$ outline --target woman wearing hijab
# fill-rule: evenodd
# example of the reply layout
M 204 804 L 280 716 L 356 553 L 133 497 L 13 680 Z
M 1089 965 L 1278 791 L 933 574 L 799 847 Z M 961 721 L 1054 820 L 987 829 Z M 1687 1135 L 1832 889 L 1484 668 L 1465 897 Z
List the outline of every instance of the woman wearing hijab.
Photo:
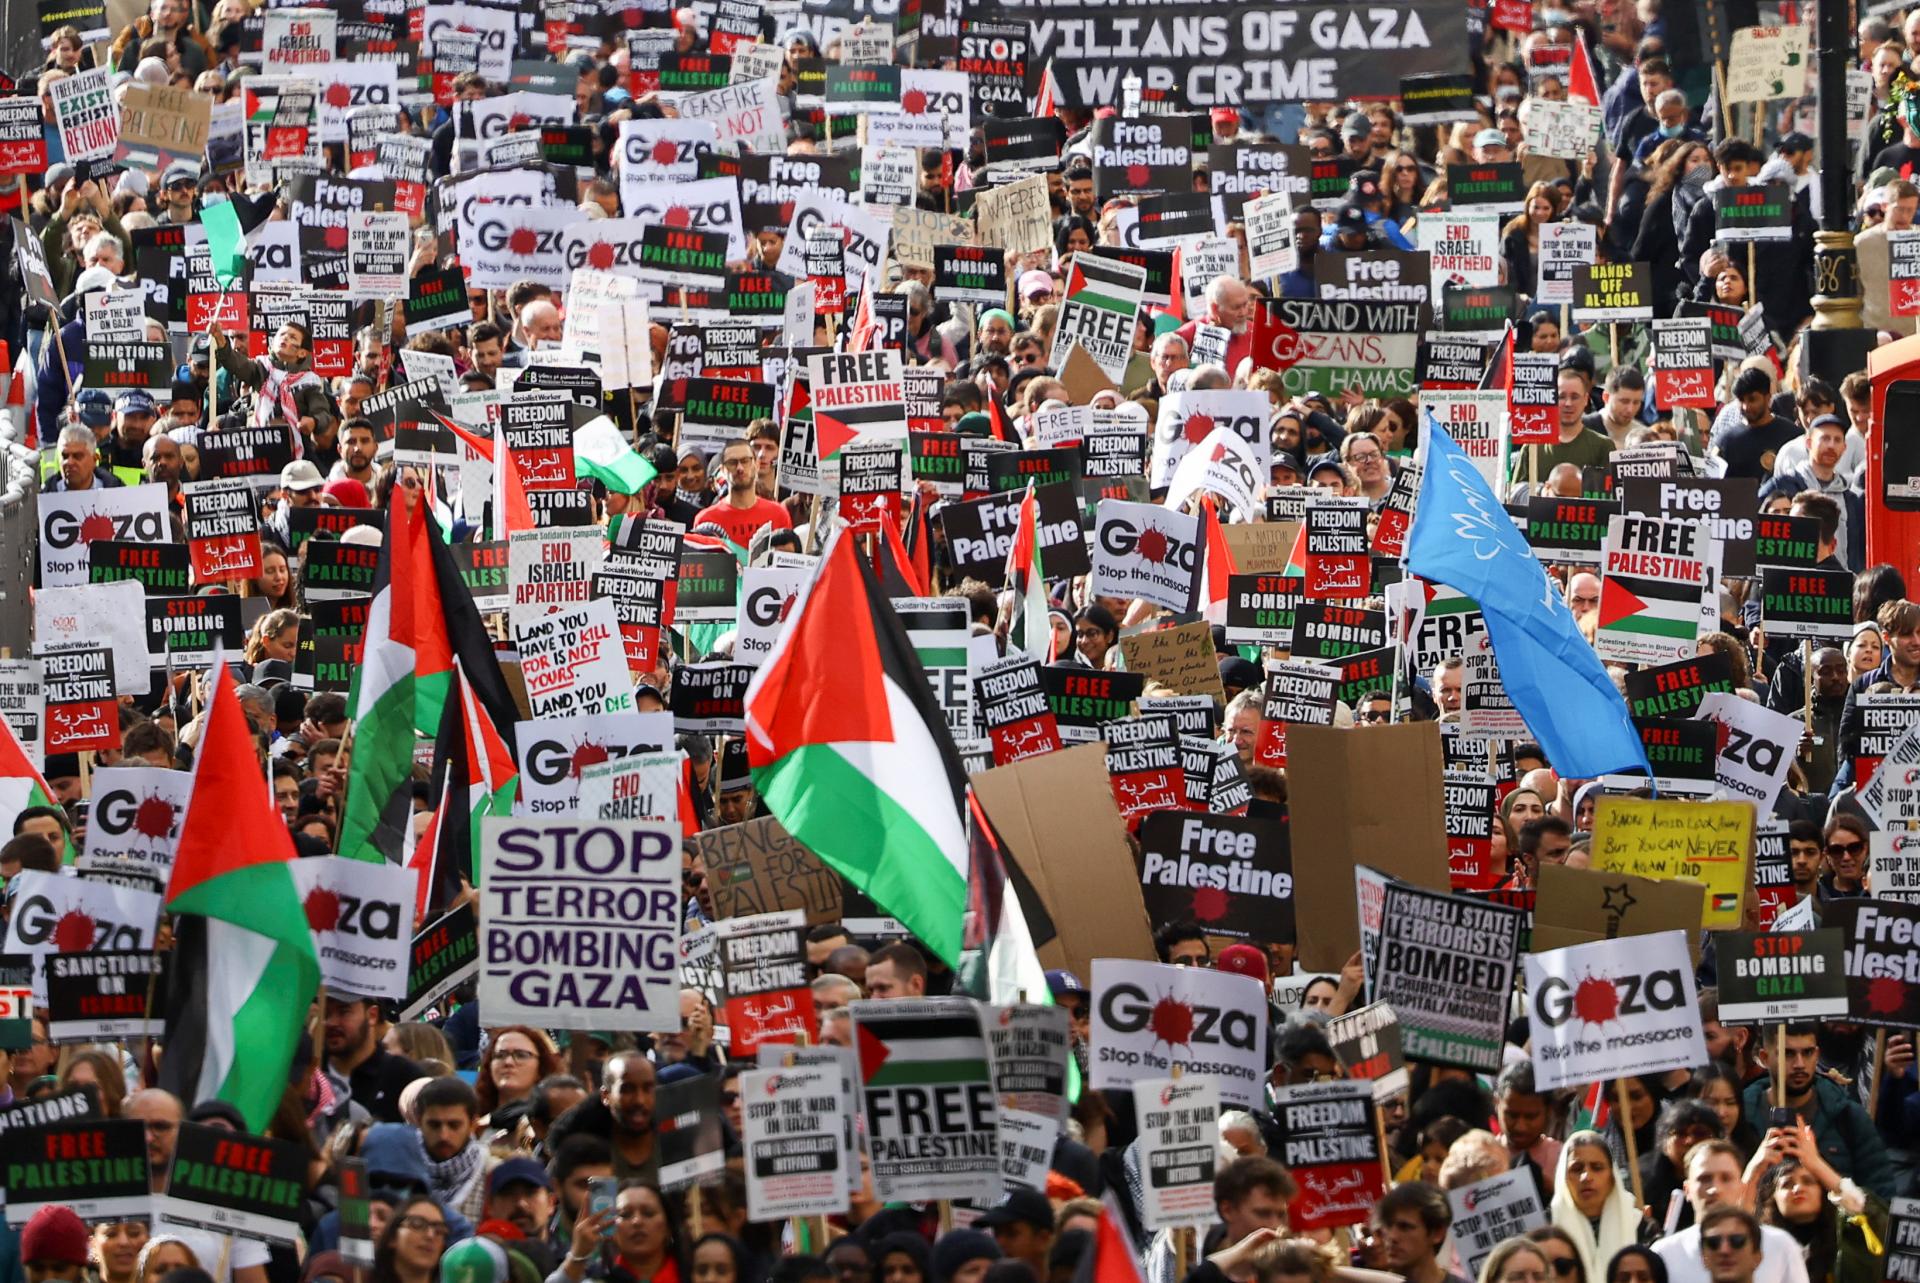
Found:
M 1550 1222 L 1573 1240 L 1588 1279 L 1600 1278 L 1600 1268 L 1622 1248 L 1654 1241 L 1658 1228 L 1644 1217 L 1618 1178 L 1607 1139 L 1597 1131 L 1583 1130 L 1570 1137 L 1564 1146 L 1550 1210 Z

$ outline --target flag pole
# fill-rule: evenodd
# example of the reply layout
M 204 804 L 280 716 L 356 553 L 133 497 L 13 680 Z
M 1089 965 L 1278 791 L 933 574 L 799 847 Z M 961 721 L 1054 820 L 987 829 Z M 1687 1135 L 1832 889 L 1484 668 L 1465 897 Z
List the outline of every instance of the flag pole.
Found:
M 1644 1205 L 1645 1201 L 1641 1177 L 1638 1167 L 1638 1154 L 1624 1078 L 1616 1078 L 1614 1082 L 1622 1132 L 1627 1153 L 1627 1164 L 1636 1206 Z

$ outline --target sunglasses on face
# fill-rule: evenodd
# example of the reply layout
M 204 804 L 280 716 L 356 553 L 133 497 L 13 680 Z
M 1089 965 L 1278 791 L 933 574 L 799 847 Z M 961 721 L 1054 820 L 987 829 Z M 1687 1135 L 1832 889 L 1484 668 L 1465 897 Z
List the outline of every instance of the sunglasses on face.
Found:
M 1701 1241 L 1704 1247 L 1711 1252 L 1728 1248 L 1735 1250 L 1745 1249 L 1749 1241 L 1748 1236 L 1742 1232 L 1722 1235 L 1703 1235 Z
M 1550 1262 L 1553 1273 L 1560 1277 L 1570 1277 L 1576 1273 L 1578 1263 L 1573 1257 L 1555 1257 Z
M 1866 850 L 1866 844 L 1857 842 L 1828 842 L 1826 849 L 1828 854 L 1838 856 L 1857 855 Z

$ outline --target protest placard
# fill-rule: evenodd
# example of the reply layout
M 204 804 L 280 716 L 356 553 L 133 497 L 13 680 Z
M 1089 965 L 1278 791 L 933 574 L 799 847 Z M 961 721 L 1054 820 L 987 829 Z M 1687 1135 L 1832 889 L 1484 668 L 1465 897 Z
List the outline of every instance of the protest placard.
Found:
M 84 953 L 50 953 L 45 957 L 45 982 L 48 1012 L 48 1036 L 55 1044 L 121 1040 L 141 1036 L 159 1013 L 150 1013 L 150 1002 L 159 986 L 164 958 L 162 954 L 125 951 L 101 951 Z
M 414 870 L 401 866 L 330 856 L 301 859 L 289 866 L 304 905 L 324 983 L 339 990 L 372 998 L 401 999 L 406 996 L 415 898 L 420 878 Z
M 776 1221 L 789 1216 L 837 1215 L 846 1209 L 850 1192 L 849 1153 L 843 1140 L 850 1108 L 839 1066 L 795 1066 L 787 1068 L 747 1071 L 740 1076 L 742 1142 L 749 1213 L 757 1221 Z
M 1327 1033 L 1337 1057 L 1346 1068 L 1350 1077 L 1370 1082 L 1376 1104 L 1383 1105 L 1408 1088 L 1409 1079 L 1398 1018 L 1389 1005 L 1375 1002 L 1329 1021 Z
M 151 1203 L 145 1125 L 138 1119 L 81 1118 L 77 1120 L 15 1126 L 0 1134 L 0 1169 L 6 1176 L 5 1218 L 9 1226 L 19 1229 L 44 1207 L 65 1206 L 87 1222 L 111 1222 L 146 1216 Z
M 1140 1111 L 1141 1218 L 1148 1231 L 1209 1228 L 1218 1216 L 1212 1187 L 1218 1155 L 1215 1140 L 1220 1104 L 1217 1084 L 1203 1074 L 1179 1077 L 1136 1081 L 1133 1092 Z
M 1536 1083 L 1544 1091 L 1597 1079 L 1689 1068 L 1708 1063 L 1692 966 L 1684 934 L 1674 931 L 1622 940 L 1607 940 L 1527 955 L 1526 977 Z
M 1521 1167 L 1447 1191 L 1452 1213 L 1451 1234 L 1469 1271 L 1477 1278 L 1485 1261 L 1497 1243 L 1547 1225 L 1547 1215 L 1530 1169 Z
M 1498 1066 L 1504 1039 L 1507 999 L 1511 991 L 1525 915 L 1512 909 L 1395 883 L 1387 887 L 1378 956 L 1370 991 L 1374 1000 L 1390 1005 L 1399 1018 L 1406 1055 L 1417 1059 L 1484 1070 Z
M 1715 936 L 1720 1020 L 1728 1024 L 1802 1023 L 1847 1018 L 1848 991 L 1844 960 L 1847 939 L 1840 929 L 1827 928 L 1801 932 L 1726 931 Z
M 1266 1073 L 1267 1018 L 1264 986 L 1255 978 L 1227 973 L 1114 958 L 1096 958 L 1092 967 L 1092 1011 L 1089 1060 L 1093 1087 L 1132 1087 L 1139 1079 L 1168 1076 L 1176 1063 L 1184 1072 L 1205 1073 L 1218 1081 L 1222 1103 L 1251 1107 L 1257 1102 Z M 1176 1042 L 1161 1036 L 1171 1031 L 1187 1035 Z
M 730 920 L 720 924 L 719 948 L 726 994 L 725 1018 L 730 1035 L 730 1053 L 737 1058 L 753 1055 L 762 1043 L 796 1043 L 810 1038 L 815 1030 L 815 1006 L 808 984 L 805 928 L 794 923 L 756 927 L 772 918 Z
M 1291 1085 L 1278 1089 L 1274 1109 L 1286 1138 L 1281 1159 L 1299 1187 L 1287 1211 L 1290 1226 L 1308 1231 L 1366 1222 L 1376 1201 L 1385 1191 L 1385 1164 L 1376 1129 L 1371 1084 L 1351 1079 Z
M 179 1127 L 164 1190 L 152 1199 L 152 1214 L 169 1222 L 293 1247 L 303 1242 L 299 1219 L 307 1177 L 307 1157 L 296 1142 L 238 1133 L 229 1127 L 182 1123 Z
M 850 1004 L 855 1039 L 862 1050 L 859 1067 L 873 1185 L 876 1196 L 886 1200 L 960 1197 L 989 1202 L 1001 1191 L 997 1108 L 978 1008 L 969 999 L 860 1000 Z
M 1592 867 L 1598 870 L 1633 874 L 1658 880 L 1687 879 L 1702 883 L 1707 890 L 1706 913 L 1701 925 L 1712 930 L 1738 927 L 1753 839 L 1754 804 L 1744 801 L 1704 801 L 1603 796 L 1596 807 L 1592 846 Z
M 1069 1018 L 1065 1008 L 1050 1004 L 1022 1003 L 991 1007 L 983 1013 L 983 1028 L 987 1039 L 995 1095 L 1019 1110 L 1049 1119 L 1058 1127 L 1066 1121 L 1069 1105 L 1067 1097 L 1068 1062 L 1072 1040 Z

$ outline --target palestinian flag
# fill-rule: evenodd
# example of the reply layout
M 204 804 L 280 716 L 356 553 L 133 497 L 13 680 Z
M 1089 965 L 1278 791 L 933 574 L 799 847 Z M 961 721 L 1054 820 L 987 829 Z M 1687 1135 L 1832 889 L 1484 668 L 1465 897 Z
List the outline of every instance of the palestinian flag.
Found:
M 860 1001 L 854 1007 L 855 1048 L 863 1086 L 872 1089 L 912 1085 L 991 1082 L 988 1053 L 977 1006 L 968 998 L 950 997 L 914 1000 Z
M 51 789 L 40 772 L 33 764 L 19 739 L 4 715 L 0 715 L 0 818 L 7 822 L 11 832 L 11 822 L 24 809 L 34 806 L 56 806 Z M 64 841 L 63 863 L 72 863 L 77 855 L 69 835 Z
M 999 1006 L 1021 1001 L 1051 1003 L 1051 992 L 1035 949 L 1056 936 L 1052 921 L 1040 904 L 1037 893 L 1018 871 L 971 786 L 968 791 L 969 879 L 964 961 L 956 976 L 956 991 Z
M 576 474 L 599 481 L 610 491 L 626 495 L 639 494 L 658 474 L 652 464 L 631 448 L 611 418 L 602 415 L 575 430 L 573 449 Z
M 1237 570 L 1218 517 L 1213 496 L 1203 494 L 1199 514 L 1201 527 L 1199 543 L 1203 550 L 1204 564 L 1199 579 L 1196 608 L 1213 625 L 1224 626 L 1226 621 L 1229 579 Z
M 364 640 L 362 665 L 357 669 L 348 702 L 353 724 L 352 756 L 338 853 L 351 859 L 401 861 L 410 847 L 412 805 L 411 774 L 416 735 L 438 735 L 452 684 L 456 652 L 476 695 L 511 750 L 510 728 L 518 716 L 483 623 L 446 544 L 433 532 L 424 504 L 406 504 L 406 490 L 396 486 Z
M 181 826 L 164 907 L 174 918 L 175 945 L 168 964 L 166 1043 L 159 1084 L 183 1101 L 224 1100 L 238 1108 L 251 1132 L 262 1132 L 280 1105 L 296 1044 L 319 986 L 319 968 L 306 913 L 288 865 L 295 855 L 292 839 L 261 773 L 251 729 L 235 695 L 232 673 L 216 655 L 216 684 L 197 752 L 191 796 Z
M 415 847 L 409 863 L 419 876 L 416 906 L 417 921 L 445 912 L 462 891 L 461 880 L 473 883 L 478 862 L 478 845 L 484 816 L 510 816 L 518 790 L 519 774 L 515 758 L 486 707 L 477 699 L 459 660 L 455 659 L 457 698 L 446 701 L 436 742 L 432 796 L 437 799 L 433 819 Z
M 754 677 L 745 697 L 746 740 L 754 782 L 767 808 L 792 835 L 908 929 L 949 965 L 958 965 L 966 894 L 967 847 L 963 818 L 965 776 L 927 679 L 899 620 L 856 551 L 856 540 L 833 534 L 816 573 L 796 603 L 788 627 Z
M 1695 639 L 1700 628 L 1703 575 L 1700 580 L 1645 578 L 1608 571 L 1603 574 L 1597 624 L 1599 630 L 1686 642 Z
M 1007 636 L 1008 651 L 1024 652 L 1043 664 L 1054 660 L 1054 640 L 1048 617 L 1048 605 L 1042 555 L 1037 533 L 1037 500 L 1033 485 L 1030 481 L 1018 511 L 1015 532 L 1005 571 L 1006 588 L 1011 593 L 1011 616 Z
M 916 489 L 906 523 L 904 549 L 913 580 L 930 592 L 933 583 L 931 557 L 933 538 L 930 527 L 930 501 L 928 495 Z
M 1022 436 L 1014 429 L 1000 398 L 989 391 L 987 398 L 987 411 L 989 418 L 991 439 L 1019 444 L 1023 444 Z
M 1582 29 L 1575 26 L 1576 48 L 1570 64 L 1566 96 L 1569 102 L 1594 107 L 1601 106 L 1601 94 L 1597 87 L 1593 64 L 1586 43 Z
M 1083 1251 L 1073 1276 L 1073 1283 L 1145 1283 L 1141 1267 L 1141 1256 L 1129 1231 L 1129 1221 L 1116 1201 L 1114 1192 L 1110 1187 L 1104 1195 L 1101 1214 L 1091 1242 Z
M 524 485 L 517 470 L 508 466 L 503 472 L 496 471 L 501 508 L 493 513 L 494 537 L 504 539 L 511 531 L 535 529 L 535 523 Z M 496 458 L 493 439 L 480 436 L 460 425 L 450 418 L 434 412 L 434 417 L 468 447 L 499 469 L 502 463 Z
M 874 569 L 888 598 L 931 596 L 930 589 L 919 567 L 915 565 L 903 541 L 899 529 L 890 521 L 882 523 L 881 537 L 876 541 L 873 557 Z
M 1513 386 L 1513 359 L 1515 347 L 1515 329 L 1509 320 L 1499 344 L 1482 375 L 1479 385 L 1479 390 L 1506 390 L 1509 395 L 1509 413 L 1511 413 L 1511 397 Z

